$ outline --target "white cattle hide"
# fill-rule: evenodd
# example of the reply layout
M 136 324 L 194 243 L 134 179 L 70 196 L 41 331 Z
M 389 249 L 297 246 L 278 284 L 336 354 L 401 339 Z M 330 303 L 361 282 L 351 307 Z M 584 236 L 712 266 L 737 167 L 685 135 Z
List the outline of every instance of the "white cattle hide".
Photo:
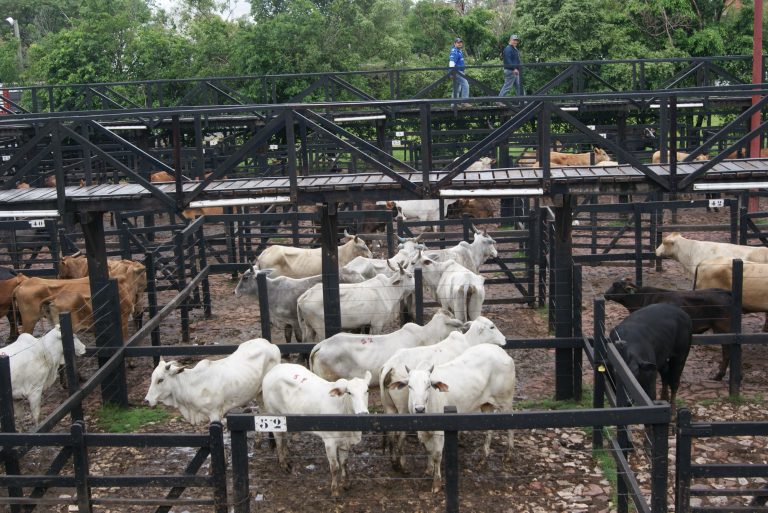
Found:
M 465 241 L 461 241 L 456 246 L 442 250 L 431 250 L 427 252 L 427 255 L 434 260 L 440 261 L 453 260 L 473 272 L 478 274 L 480 268 L 485 261 L 490 258 L 496 258 L 498 254 L 495 244 L 495 240 L 488 234 L 486 230 L 479 230 L 473 226 L 474 232 L 474 238 L 471 244 Z
M 408 295 L 413 294 L 415 290 L 415 284 L 412 272 L 401 267 L 397 274 L 390 276 L 380 275 L 360 283 L 340 284 L 339 289 L 341 320 L 341 328 L 347 330 L 370 326 L 372 334 L 383 333 L 385 327 L 397 321 L 400 311 L 400 306 Z M 325 338 L 325 327 L 322 285 L 318 283 L 298 298 L 298 317 L 302 332 L 304 342 L 318 341 Z
M 298 298 L 311 287 L 322 282 L 322 274 L 303 278 L 291 278 L 287 276 L 267 277 L 267 298 L 271 324 L 276 327 L 284 329 L 285 343 L 291 342 L 292 333 L 298 342 L 302 342 L 301 331 L 298 320 L 297 307 Z M 274 271 L 270 269 L 260 270 L 254 265 L 243 273 L 234 293 L 237 298 L 247 295 L 251 296 L 255 299 L 259 300 L 257 277 L 258 273 L 270 274 Z M 339 270 L 339 283 L 354 283 L 364 281 L 364 277 L 358 273 L 343 268 Z
M 310 356 L 310 367 L 313 372 L 324 379 L 331 380 L 347 377 L 363 377 L 368 371 L 372 376 L 372 381 L 378 385 L 380 378 L 379 373 L 384 363 L 399 349 L 433 344 L 442 340 L 452 332 L 461 328 L 464 324 L 457 320 L 448 311 L 439 310 L 426 325 L 422 326 L 414 323 L 408 323 L 398 330 L 388 334 L 364 335 L 349 333 L 339 333 L 315 345 Z
M 452 312 L 455 318 L 463 322 L 472 320 L 480 316 L 485 296 L 484 285 L 485 278 L 467 269 L 463 266 L 452 260 L 440 262 L 425 257 L 421 259 L 424 282 L 432 295 L 439 302 L 443 308 Z
M 20 401 L 27 399 L 32 419 L 35 425 L 39 425 L 42 397 L 43 392 L 51 386 L 57 379 L 59 367 L 65 364 L 60 326 L 57 325 L 39 338 L 23 332 L 15 342 L 0 349 L 0 353 L 7 355 L 9 359 L 12 393 L 14 405 L 14 413 L 17 419 L 22 414 Z M 75 354 L 79 356 L 85 354 L 86 349 L 84 344 L 74 335 L 74 344 Z
M 499 346 L 488 344 L 481 344 L 470 348 L 454 359 L 438 366 L 422 366 L 408 370 L 408 375 L 405 379 L 393 382 L 389 385 L 390 389 L 404 390 L 408 395 L 407 408 L 398 413 L 418 414 L 423 413 L 442 414 L 446 405 L 456 406 L 458 413 L 484 412 L 489 413 L 502 412 L 511 413 L 513 409 L 516 377 L 514 360 Z M 444 436 L 443 431 L 427 432 L 419 431 L 418 438 L 425 446 L 429 455 L 427 469 L 433 476 L 432 492 L 438 493 L 441 487 L 441 465 Z M 506 459 L 511 460 L 513 445 L 513 430 L 508 430 Z M 492 432 L 488 430 L 482 453 L 487 458 L 490 452 Z
M 383 366 L 380 373 L 380 392 L 382 404 L 386 413 L 394 413 L 407 410 L 408 398 L 407 392 L 389 387 L 391 383 L 405 379 L 408 373 L 404 367 L 417 368 L 420 364 L 433 365 L 440 365 L 458 356 L 471 347 L 479 344 L 488 343 L 502 346 L 506 345 L 506 338 L 490 320 L 482 316 L 465 324 L 468 328 L 465 333 L 455 332 L 450 333 L 445 339 L 435 344 L 426 346 L 402 349 L 398 350 Z M 388 439 L 390 445 L 392 465 L 397 469 L 404 469 L 405 462 L 402 449 L 406 434 L 393 432 L 389 434 Z
M 363 378 L 341 379 L 334 382 L 327 381 L 317 376 L 304 367 L 296 364 L 281 364 L 274 367 L 264 378 L 264 405 L 267 413 L 279 415 L 296 414 L 368 414 L 368 391 L 371 376 L 368 372 Z M 351 448 L 361 441 L 361 432 L 350 432 L 312 432 L 323 439 L 331 473 L 331 488 L 332 496 L 336 497 L 340 495 L 338 474 L 340 469 L 342 486 L 346 489 L 348 485 L 348 458 Z M 274 432 L 279 464 L 284 470 L 289 471 L 287 444 L 287 433 Z
M 178 408 L 185 419 L 193 425 L 208 422 L 220 421 L 233 408 L 245 406 L 260 397 L 263 377 L 271 368 L 280 363 L 281 354 L 278 348 L 265 339 L 258 338 L 242 342 L 232 354 L 221 359 L 215 360 L 203 359 L 192 368 L 187 368 L 174 361 L 165 362 L 162 358 L 152 374 L 150 387 L 144 399 L 153 407 L 159 402 L 169 406 Z
M 295 278 L 300 278 L 318 275 L 322 274 L 322 248 L 299 248 L 290 246 L 274 245 L 264 250 L 257 259 L 258 269 L 275 269 L 273 276 L 287 276 Z M 348 239 L 346 243 L 338 247 L 338 266 L 342 267 L 356 257 L 361 256 L 371 257 L 372 255 L 366 244 L 360 237 L 349 235 L 345 232 L 345 236 Z
M 761 263 L 768 263 L 768 247 L 761 247 L 738 245 L 725 243 L 687 239 L 677 232 L 672 232 L 665 236 L 655 252 L 656 256 L 672 258 L 680 262 L 691 275 L 695 275 L 697 266 L 704 260 L 719 257 L 726 257 Z

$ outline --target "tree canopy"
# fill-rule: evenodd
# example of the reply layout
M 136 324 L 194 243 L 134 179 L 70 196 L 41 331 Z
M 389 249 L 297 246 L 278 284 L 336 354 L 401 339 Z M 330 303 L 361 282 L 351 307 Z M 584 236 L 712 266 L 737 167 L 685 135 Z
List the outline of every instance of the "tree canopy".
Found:
M 233 20 L 220 16 L 230 8 L 232 0 L 179 0 L 171 13 L 161 8 L 156 0 L 0 0 L 0 10 L 18 21 L 25 66 L 18 60 L 18 43 L 9 23 L 0 28 L 0 81 L 7 83 L 66 83 L 353 70 L 446 65 L 453 38 L 463 37 L 468 64 L 499 64 L 499 54 L 511 33 L 520 33 L 523 62 L 752 54 L 753 3 L 736 4 L 728 0 L 519 0 L 512 4 L 500 1 L 370 0 L 251 0 L 251 16 Z

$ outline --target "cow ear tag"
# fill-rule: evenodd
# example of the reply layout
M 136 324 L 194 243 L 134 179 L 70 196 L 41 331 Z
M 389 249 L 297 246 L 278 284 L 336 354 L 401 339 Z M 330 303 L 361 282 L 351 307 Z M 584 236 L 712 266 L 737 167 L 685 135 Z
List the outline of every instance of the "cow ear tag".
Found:
M 603 364 L 599 364 L 597 369 L 599 373 L 604 373 L 606 370 L 605 366 Z

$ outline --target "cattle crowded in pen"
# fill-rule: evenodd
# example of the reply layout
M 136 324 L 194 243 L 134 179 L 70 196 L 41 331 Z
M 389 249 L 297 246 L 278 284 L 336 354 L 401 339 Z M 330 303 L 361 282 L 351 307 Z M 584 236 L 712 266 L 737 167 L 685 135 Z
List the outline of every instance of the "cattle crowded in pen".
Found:
M 245 270 L 234 291 L 237 298 L 258 299 L 257 276 L 265 274 L 271 322 L 285 331 L 285 341 L 316 342 L 307 367 L 282 363 L 274 345 L 262 339 L 241 342 L 235 352 L 223 359 L 204 360 L 193 367 L 176 361 L 161 361 L 154 371 L 146 400 L 151 405 L 163 404 L 178 409 L 192 425 L 219 420 L 232 409 L 258 401 L 264 413 L 285 414 L 341 413 L 364 414 L 370 407 L 367 394 L 369 387 L 378 387 L 386 413 L 440 413 L 444 404 L 458 404 L 460 412 L 512 410 L 516 380 L 514 360 L 502 349 L 507 339 L 490 319 L 483 316 L 484 278 L 479 272 L 484 263 L 498 256 L 495 241 L 487 231 L 474 228 L 473 240 L 445 249 L 429 249 L 421 238 L 401 239 L 398 253 L 391 259 L 375 259 L 362 237 L 346 234 L 338 250 L 342 322 L 342 332 L 325 338 L 320 251 L 272 245 Z M 655 375 L 661 375 L 665 399 L 675 400 L 692 335 L 711 329 L 719 334 L 730 331 L 730 258 L 745 259 L 744 311 L 768 311 L 757 287 L 749 287 L 767 276 L 761 249 L 732 245 L 724 253 L 676 234 L 668 235 L 656 251 L 658 255 L 677 259 L 695 274 L 696 291 L 672 291 L 617 281 L 605 297 L 623 304 L 629 311 L 628 319 L 613 331 L 612 340 L 647 394 L 655 399 Z M 17 273 L 0 274 L 0 286 L 10 287 L 8 296 L 17 302 L 21 331 L 30 334 L 41 317 L 57 324 L 60 312 L 71 311 L 76 332 L 93 329 L 93 312 L 85 257 L 76 255 L 61 259 L 60 280 L 31 279 Z M 140 320 L 146 280 L 142 264 L 109 260 L 109 275 L 117 278 L 121 309 L 121 327 L 125 336 L 131 316 Z M 360 440 L 360 433 L 318 433 L 323 439 L 330 468 L 332 496 L 338 496 L 349 483 L 347 466 L 351 450 Z M 440 307 L 426 325 L 402 324 L 399 314 L 413 305 L 414 285 L 412 272 L 417 265 L 423 270 L 425 291 Z M 440 459 L 443 446 L 440 432 L 419 435 L 426 448 L 433 492 L 441 489 Z M 397 469 L 406 470 L 402 435 L 393 433 L 389 440 L 392 464 Z M 288 438 L 278 437 L 277 452 L 282 469 L 288 469 Z M 34 423 L 39 422 L 39 399 L 18 395 L 30 402 Z M 670 327 L 648 321 L 646 316 L 670 320 Z M 15 322 L 11 302 L 0 313 Z M 727 367 L 726 351 L 716 379 L 722 379 Z M 512 435 L 508 433 L 507 457 L 511 457 Z M 678 305 L 644 310 L 655 303 Z M 61 343 L 55 334 L 39 339 Z M 31 337 L 23 336 L 21 342 L 33 344 Z M 369 333 L 352 333 L 352 329 L 364 329 Z M 42 383 L 50 387 L 48 373 Z M 469 379 L 480 388 L 466 386 Z M 669 348 L 663 340 L 675 340 Z M 248 374 L 247 385 L 239 377 Z M 489 440 L 482 448 L 488 454 Z

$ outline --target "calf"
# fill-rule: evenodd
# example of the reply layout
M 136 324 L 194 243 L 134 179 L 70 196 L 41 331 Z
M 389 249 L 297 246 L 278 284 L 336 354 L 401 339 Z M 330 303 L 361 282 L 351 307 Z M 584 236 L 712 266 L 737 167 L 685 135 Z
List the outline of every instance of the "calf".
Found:
M 190 369 L 174 361 L 166 362 L 162 358 L 152 374 L 150 387 L 144 399 L 152 408 L 159 402 L 179 409 L 185 419 L 193 425 L 208 422 L 220 421 L 231 409 L 244 406 L 260 397 L 262 389 L 262 380 L 268 371 L 280 363 L 281 354 L 278 348 L 265 339 L 258 338 L 242 342 L 232 354 L 219 360 L 202 360 Z
M 362 378 L 340 379 L 334 382 L 327 381 L 315 375 L 303 366 L 292 364 L 279 364 L 269 371 L 263 381 L 264 406 L 267 413 L 280 415 L 293 414 L 368 414 L 368 390 L 371 378 L 370 372 Z M 341 472 L 341 486 L 348 488 L 348 458 L 351 448 L 361 442 L 361 432 L 312 432 L 322 438 L 325 448 L 331 475 L 331 496 L 336 497 L 340 496 L 339 471 Z M 279 465 L 285 470 L 289 471 L 287 444 L 287 432 L 274 432 Z
M 617 281 L 604 293 L 605 299 L 619 303 L 628 309 L 630 313 L 651 304 L 662 303 L 670 303 L 679 306 L 691 317 L 693 334 L 703 333 L 711 329 L 715 333 L 731 333 L 731 307 L 733 303 L 733 297 L 731 291 L 720 288 L 712 288 L 689 291 L 685 290 L 670 290 L 661 288 L 644 286 L 640 287 L 626 279 L 621 281 Z M 719 380 L 725 375 L 730 359 L 730 353 L 727 345 L 722 345 L 722 358 L 717 371 L 712 375 L 712 379 Z
M 407 377 L 389 384 L 390 389 L 406 390 L 408 394 L 407 409 L 399 413 L 419 414 L 423 413 L 442 414 L 446 405 L 456 406 L 458 413 L 485 412 L 512 412 L 516 382 L 515 363 L 503 348 L 490 344 L 480 344 L 468 349 L 454 359 L 436 367 L 432 365 L 409 369 Z M 441 485 L 441 465 L 444 435 L 441 431 L 431 432 L 419 431 L 418 436 L 429 452 L 427 471 L 433 475 L 432 493 L 439 492 Z M 506 460 L 511 460 L 513 445 L 513 430 L 508 430 Z M 482 452 L 487 459 L 490 452 L 490 445 L 493 432 L 488 430 Z
M 378 383 L 380 379 L 379 372 L 384 364 L 398 349 L 430 345 L 441 341 L 452 332 L 461 328 L 464 324 L 457 320 L 448 311 L 439 310 L 426 325 L 422 326 L 414 323 L 408 323 L 398 330 L 388 334 L 370 335 L 363 335 L 348 333 L 339 333 L 330 337 L 315 345 L 310 355 L 310 367 L 313 372 L 324 379 L 333 380 L 342 377 L 361 377 L 370 372 L 373 382 Z
M 597 164 L 603 161 L 611 160 L 609 156 L 602 148 L 594 147 L 592 151 L 584 153 L 565 153 L 554 151 L 550 151 L 550 166 L 587 166 L 593 164 Z M 533 167 L 542 167 L 538 161 L 534 163 Z
M 690 316 L 677 305 L 666 303 L 657 303 L 642 308 L 632 313 L 610 332 L 609 340 L 613 342 L 632 373 L 651 400 L 656 400 L 656 373 L 660 374 L 662 381 L 662 395 L 660 399 L 669 401 L 673 415 L 675 411 L 675 400 L 682 372 L 690 349 L 692 333 L 692 322 Z
M 65 365 L 61 328 L 57 325 L 39 338 L 23 332 L 16 341 L 3 348 L 2 352 L 10 357 L 10 370 L 12 386 L 12 395 L 14 402 L 14 411 L 17 418 L 21 415 L 20 401 L 24 399 L 28 401 L 31 415 L 35 425 L 39 424 L 42 396 L 43 392 L 57 380 L 59 366 Z M 75 353 L 80 356 L 85 354 L 86 348 L 75 335 L 74 340 Z

